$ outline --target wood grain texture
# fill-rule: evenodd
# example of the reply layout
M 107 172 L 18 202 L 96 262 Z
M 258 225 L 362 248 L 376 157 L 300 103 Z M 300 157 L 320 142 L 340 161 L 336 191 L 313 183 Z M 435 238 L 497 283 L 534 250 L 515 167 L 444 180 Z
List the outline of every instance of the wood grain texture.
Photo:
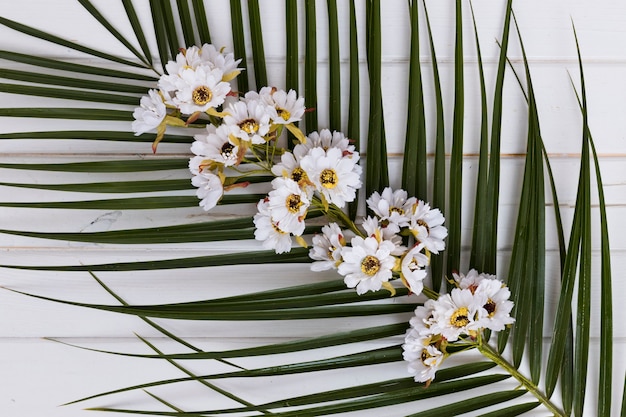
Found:
M 528 0 L 513 3 L 529 58 L 544 140 L 552 162 L 565 225 L 572 220 L 578 174 L 582 121 L 568 74 L 578 78 L 572 20 L 580 40 L 587 81 L 590 125 L 599 154 L 606 195 L 613 261 L 615 318 L 614 393 L 620 395 L 626 370 L 626 330 L 619 307 L 626 304 L 626 282 L 620 274 L 626 267 L 626 82 L 626 5 L 621 0 L 552 0 Z M 144 346 L 133 337 L 133 332 L 152 337 L 166 347 L 169 342 L 156 338 L 159 334 L 138 319 L 50 303 L 2 290 L 0 301 L 0 415 L 20 417 L 78 417 L 90 415 L 79 406 L 56 407 L 61 403 L 123 385 L 182 375 L 165 364 L 88 352 L 41 339 L 48 336 L 97 348 L 139 352 Z M 314 274 L 302 265 L 285 265 L 276 269 L 238 266 L 192 269 L 174 273 L 166 271 L 98 275 L 131 303 L 183 302 L 330 279 L 334 274 Z M 31 264 L 74 264 L 155 259 L 259 248 L 256 242 L 165 244 L 148 247 L 70 243 L 0 234 L 0 265 Z M 405 11 L 407 0 L 390 0 L 383 2 L 382 83 L 392 185 L 399 186 L 405 124 L 409 23 Z M 210 218 L 200 209 L 134 211 L 78 210 L 70 215 L 60 210 L 0 208 L 0 228 L 45 231 L 98 231 L 204 221 Z M 4 140 L 0 140 L 0 162 L 51 163 L 90 160 L 181 157 L 188 154 L 187 145 L 161 144 L 157 156 L 151 155 L 150 144 L 76 141 Z M 0 15 L 128 59 L 133 57 L 74 0 L 0 2 Z M 525 152 L 526 104 L 509 68 L 505 85 L 499 259 L 504 274 L 509 258 Z M 331 321 L 304 321 L 295 327 L 282 322 L 272 325 L 271 334 L 256 322 L 241 323 L 236 328 L 226 323 L 187 323 L 163 320 L 163 324 L 178 335 L 190 337 L 208 349 L 266 343 L 321 334 Z M 2 268 L 0 286 L 70 300 L 107 303 L 113 301 L 86 273 L 34 272 Z M 464 198 L 473 199 L 480 124 L 477 72 L 469 12 L 466 16 L 466 98 L 464 154 Z M 328 379 L 263 381 L 263 390 L 253 383 L 227 381 L 249 401 L 258 403 L 301 388 L 324 388 L 329 379 L 338 386 L 377 378 L 405 376 L 403 366 L 378 369 L 375 376 L 337 371 Z M 444 90 L 447 121 L 452 119 L 454 1 L 428 1 Z M 261 8 L 269 82 L 281 86 L 284 79 L 284 1 L 263 0 Z M 504 2 L 474 0 L 489 93 L 493 90 Z M 87 64 L 100 64 L 97 59 L 69 49 L 48 44 L 0 26 L 0 50 L 15 50 Z M 0 169 L 0 182 L 35 183 L 91 182 L 127 178 L 124 174 L 73 174 Z M 213 42 L 232 51 L 227 0 L 205 1 Z M 100 198 L 98 194 L 61 193 L 0 186 L 0 202 Z M 548 292 L 550 311 L 556 308 L 558 265 L 551 199 L 547 199 L 547 270 L 554 278 Z M 38 119 L 1 118 L 0 133 L 68 128 L 65 121 Z M 347 115 L 349 36 L 347 26 L 339 26 L 343 113 Z M 130 34 L 121 2 L 91 0 L 125 34 Z M 434 93 L 431 86 L 429 49 L 422 47 L 422 55 L 427 121 L 434 120 Z M 333 319 L 332 324 L 337 330 L 391 322 L 394 318 Z M 129 130 L 128 122 L 74 122 L 72 129 Z M 207 394 L 197 386 L 186 387 L 165 393 L 182 404 Z M 33 98 L 0 92 L 0 108 L 33 106 Z M 463 210 L 463 262 L 467 264 L 472 208 Z M 133 179 L 187 178 L 186 170 L 174 170 L 134 175 Z M 134 1 L 143 26 L 151 25 L 148 1 Z M 130 396 L 120 396 L 85 405 L 129 406 Z M 509 56 L 516 70 L 521 71 L 521 51 L 513 41 Z M 327 102 L 328 79 L 318 77 L 319 103 Z M 358 32 L 365 33 L 364 2 L 357 1 Z M 38 106 L 59 106 L 65 103 L 54 98 L 35 99 Z M 317 48 L 322 75 L 328 60 L 328 50 Z M 414 405 L 392 407 L 394 415 L 410 414 Z M 599 230 L 597 198 L 593 197 L 594 234 Z M 339 19 L 348 17 L 348 2 L 339 1 Z M 319 22 L 326 22 L 325 4 L 318 2 Z M 592 300 L 599 301 L 599 282 L 592 283 Z M 597 349 L 597 324 L 592 324 L 592 349 Z M 324 29 L 317 32 L 319 46 L 328 44 Z M 328 125 L 328 114 L 319 110 L 319 126 Z M 368 84 L 361 83 L 363 105 L 367 104 Z M 379 411 L 345 414 L 362 417 L 380 415 Z M 218 209 L 218 216 L 231 216 L 232 208 Z M 331 356 L 342 352 L 330 349 L 315 354 Z M 599 257 L 599 241 L 593 243 L 595 262 Z M 367 77 L 366 62 L 362 58 L 361 75 Z M 597 381 L 595 370 L 591 370 L 590 387 Z M 434 124 L 427 123 L 427 132 L 434 137 Z M 589 403 L 587 415 L 594 415 L 595 404 Z M 545 337 L 550 338 L 551 323 L 546 323 Z M 367 120 L 361 121 L 361 132 L 367 132 Z M 250 207 L 237 209 L 239 213 L 252 213 Z M 154 38 L 148 37 L 149 45 L 156 51 Z M 113 106 L 131 112 L 132 106 Z M 73 106 L 92 107 L 87 101 Z M 432 152 L 435 144 L 428 142 L 428 152 Z

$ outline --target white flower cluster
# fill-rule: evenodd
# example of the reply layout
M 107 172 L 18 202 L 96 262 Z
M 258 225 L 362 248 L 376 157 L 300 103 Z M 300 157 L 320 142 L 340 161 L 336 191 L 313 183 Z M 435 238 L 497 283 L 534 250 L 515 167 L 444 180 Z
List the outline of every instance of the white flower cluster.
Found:
M 241 60 L 235 60 L 233 54 L 225 54 L 210 44 L 205 44 L 201 47 L 193 46 L 178 54 L 175 61 L 171 61 L 166 64 L 166 73 L 161 76 L 158 82 L 158 89 L 150 90 L 148 94 L 141 99 L 140 105 L 133 113 L 134 120 L 132 128 L 136 135 L 157 129 L 162 136 L 167 121 L 177 125 L 185 124 L 173 121 L 177 118 L 167 119 L 168 115 L 178 112 L 185 115 L 190 115 L 200 112 L 206 112 L 223 104 L 227 96 L 231 91 L 230 80 L 234 79 L 241 71 L 237 66 Z
M 322 234 L 314 237 L 310 257 L 315 260 L 311 268 L 316 271 L 336 268 L 349 288 L 356 288 L 358 294 L 379 290 L 384 287 L 392 291 L 389 282 L 392 278 L 397 277 L 415 294 L 421 294 L 423 287 L 423 281 L 427 274 L 425 269 L 430 263 L 430 253 L 438 253 L 445 248 L 444 239 L 447 235 L 447 229 L 443 226 L 444 218 L 439 209 L 431 209 L 428 204 L 413 197 L 407 199 L 407 192 L 401 189 L 394 191 L 390 188 L 385 188 L 381 194 L 374 192 L 367 201 L 368 207 L 376 216 L 366 218 L 363 223 L 364 235 L 351 237 L 349 246 L 345 236 L 350 232 L 341 230 L 337 224 L 332 223 L 322 229 Z M 403 236 L 414 238 L 415 244 L 408 248 L 403 245 Z
M 361 167 L 358 163 L 359 154 L 342 133 L 325 130 L 308 134 L 305 142 L 295 146 L 293 152 L 285 151 L 281 157 L 281 162 L 272 167 L 272 173 L 277 176 L 272 182 L 273 189 L 266 198 L 258 202 L 258 212 L 254 217 L 256 239 L 262 241 L 265 249 L 273 249 L 278 253 L 288 252 L 291 248 L 292 242 L 291 235 L 298 237 L 304 233 L 306 215 L 313 204 L 317 201 L 318 209 L 328 210 L 329 205 L 333 205 L 333 209 L 340 209 L 356 198 L 356 192 L 361 186 Z
M 212 124 L 207 124 L 204 132 L 195 136 L 191 149 L 195 156 L 190 159 L 189 168 L 193 175 L 192 184 L 198 188 L 197 195 L 203 208 L 208 211 L 217 204 L 225 191 L 233 187 L 246 185 L 246 183 L 237 184 L 233 181 L 226 183 L 224 168 L 239 166 L 243 162 L 248 151 L 256 145 L 263 145 L 280 136 L 283 128 L 287 128 L 301 141 L 305 141 L 304 134 L 293 124 L 301 119 L 305 111 L 304 101 L 293 89 L 288 92 L 271 87 L 262 87 L 259 92 L 249 91 L 242 97 L 236 99 L 237 93 L 232 91 L 230 81 L 234 80 L 242 69 L 237 67 L 240 61 L 234 59 L 233 53 L 224 53 L 208 43 L 200 48 L 193 46 L 179 53 L 175 60 L 166 64 L 166 73 L 160 77 L 157 90 L 152 90 L 141 99 L 140 106 L 135 110 L 132 128 L 137 135 L 156 129 L 157 135 L 153 149 L 163 136 L 167 125 L 186 127 L 203 115 L 213 116 Z M 183 121 L 182 115 L 189 116 Z M 221 106 L 223 111 L 216 110 Z
M 409 362 L 408 369 L 417 382 L 428 382 L 433 379 L 437 370 L 447 355 L 447 346 L 452 343 L 472 345 L 477 336 L 485 329 L 500 331 L 515 320 L 509 315 L 514 303 L 509 300 L 510 291 L 503 283 L 492 275 L 480 274 L 472 268 L 466 276 L 462 274 L 453 274 L 456 286 L 449 294 L 443 294 L 436 300 L 429 300 L 423 305 L 416 308 L 414 317 L 410 321 L 410 328 L 407 332 L 403 346 L 403 358 Z

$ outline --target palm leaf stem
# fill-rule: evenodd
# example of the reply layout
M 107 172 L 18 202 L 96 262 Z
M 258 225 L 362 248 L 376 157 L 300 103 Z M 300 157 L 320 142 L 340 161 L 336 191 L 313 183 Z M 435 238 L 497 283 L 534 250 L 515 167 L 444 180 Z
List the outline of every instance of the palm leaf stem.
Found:
M 548 396 L 547 396 L 539 389 L 537 385 L 520 373 L 516 366 L 512 365 L 502 357 L 498 351 L 492 348 L 487 342 L 477 344 L 477 349 L 487 358 L 491 360 L 506 371 L 523 385 L 525 389 L 531 393 L 552 413 L 556 416 L 567 417 L 567 415 L 551 402 Z

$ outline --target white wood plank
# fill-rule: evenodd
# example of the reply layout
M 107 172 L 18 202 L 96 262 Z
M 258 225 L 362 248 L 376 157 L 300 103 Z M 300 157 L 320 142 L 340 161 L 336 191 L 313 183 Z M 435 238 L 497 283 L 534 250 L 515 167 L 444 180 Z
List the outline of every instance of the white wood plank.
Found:
M 128 393 L 89 401 L 85 403 L 59 407 L 62 403 L 128 385 L 184 376 L 181 372 L 160 361 L 113 356 L 80 350 L 43 340 L 29 339 L 0 340 L 0 364 L 3 370 L 3 377 L 0 381 L 0 388 L 4 394 L 0 397 L 0 410 L 7 415 L 28 417 L 42 415 L 53 417 L 79 417 L 94 414 L 83 410 L 84 407 L 106 406 L 117 407 L 145 407 L 149 409 L 160 409 L 157 403 L 142 392 Z M 375 372 L 355 370 L 326 371 L 317 379 L 305 379 L 298 375 L 252 381 L 230 380 L 216 382 L 217 386 L 236 392 L 241 397 L 250 402 L 257 403 L 298 393 L 307 390 L 321 390 L 337 388 L 350 383 L 363 383 L 406 376 L 404 367 L 401 362 L 377 367 Z M 234 406 L 233 402 L 228 401 L 198 384 L 187 384 L 165 388 L 151 389 L 150 391 L 188 410 L 194 408 L 203 409 L 224 406 Z M 141 342 L 122 339 L 88 341 L 94 347 L 122 351 L 142 351 Z M 390 417 L 403 416 L 423 406 L 418 402 L 389 407 L 385 415 Z M 182 364 L 197 373 L 224 371 L 226 367 L 207 363 L 187 362 Z M 626 369 L 621 361 L 614 369 L 614 394 L 620 394 Z M 472 351 L 449 359 L 446 366 L 478 357 Z M 306 358 L 327 357 L 342 353 L 342 349 L 335 349 L 331 351 L 306 353 Z M 455 399 L 460 400 L 485 393 L 484 389 L 457 393 Z M 626 341 L 620 340 L 615 345 L 615 357 L 622 357 L 626 352 Z M 379 410 L 341 414 L 348 417 L 381 415 Z M 596 406 L 592 399 L 585 403 L 585 415 L 594 415 Z M 263 358 L 254 364 L 237 362 L 246 366 L 262 365 L 276 362 L 271 358 Z M 444 397 L 429 402 L 429 406 L 434 407 L 448 403 L 449 399 Z M 245 346 L 242 342 L 230 340 L 217 347 L 234 346 Z M 514 389 L 517 384 L 513 381 L 506 381 L 497 386 Z M 619 401 L 611 405 L 613 415 L 619 415 Z M 541 416 L 546 412 L 539 409 L 524 415 L 531 416 Z M 596 381 L 595 371 L 590 368 L 589 385 Z M 168 343 L 160 340 L 151 340 L 162 348 L 168 348 Z M 597 352 L 597 341 L 592 341 L 591 352 Z M 193 339 L 193 343 L 203 345 L 203 339 Z M 533 397 L 525 396 L 519 402 L 531 401 Z M 84 341 L 70 340 L 79 343 Z

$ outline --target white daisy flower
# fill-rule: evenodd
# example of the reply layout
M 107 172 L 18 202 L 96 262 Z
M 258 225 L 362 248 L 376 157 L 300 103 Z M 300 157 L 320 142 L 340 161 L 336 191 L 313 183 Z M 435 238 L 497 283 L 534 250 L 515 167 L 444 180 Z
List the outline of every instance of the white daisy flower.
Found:
M 316 234 L 312 240 L 313 246 L 310 250 L 309 257 L 316 261 L 311 264 L 311 271 L 321 271 L 331 269 L 337 269 L 338 265 L 342 262 L 342 249 L 346 245 L 345 232 L 341 230 L 337 223 L 332 222 L 322 227 L 322 234 Z
M 216 206 L 216 205 L 223 195 L 223 185 L 219 176 L 216 175 L 211 172 L 200 172 L 192 178 L 192 184 L 199 189 L 196 192 L 197 197 L 201 200 L 199 204 L 205 211 L 209 210 Z
M 344 275 L 344 281 L 349 288 L 356 288 L 357 294 L 363 294 L 368 291 L 376 291 L 380 290 L 384 282 L 388 282 L 392 275 L 392 268 L 395 266 L 396 258 L 390 254 L 394 247 L 393 243 L 386 241 L 378 242 L 375 238 L 369 237 L 365 239 L 358 236 L 351 239 L 351 247 L 345 247 L 342 251 L 342 257 L 344 262 L 339 265 L 338 270 L 339 274 Z
M 485 303 L 487 297 L 475 295 L 468 289 L 462 290 L 458 288 L 453 288 L 450 294 L 445 294 L 439 297 L 434 306 L 433 313 L 433 320 L 431 325 L 431 329 L 434 334 L 440 334 L 449 341 L 456 341 L 462 334 L 469 335 L 480 328 L 480 324 L 478 320 L 478 315 L 479 311 Z
M 444 354 L 436 347 L 430 343 L 430 337 L 422 337 L 409 330 L 406 336 L 403 346 L 403 357 L 408 363 L 408 372 L 413 375 L 416 382 L 427 382 L 433 380 L 437 371 L 444 359 Z
M 472 269 L 465 275 L 461 273 L 457 273 L 453 272 L 452 274 L 457 286 L 462 289 L 470 289 L 474 293 L 480 282 L 486 279 L 496 279 L 495 275 L 491 275 L 482 273 L 478 273 L 475 269 Z
M 226 111 L 227 115 L 223 119 L 225 124 L 229 127 L 230 134 L 252 144 L 264 144 L 266 141 L 265 136 L 269 133 L 270 127 L 270 114 L 267 106 L 259 101 L 239 101 L 229 105 Z
M 322 129 L 319 133 L 315 131 L 309 134 L 305 143 L 299 144 L 295 146 L 293 151 L 297 158 L 301 158 L 308 154 L 313 148 L 321 148 L 326 151 L 332 148 L 336 148 L 341 150 L 343 155 L 351 155 L 354 153 L 359 154 L 355 150 L 355 148 L 344 135 L 343 133 L 336 131 L 331 132 L 329 129 Z
M 191 151 L 196 155 L 203 156 L 225 166 L 230 166 L 237 165 L 239 161 L 239 147 L 233 144 L 229 138 L 229 128 L 223 125 L 216 127 L 212 125 L 207 125 L 206 130 L 207 134 L 199 134 L 194 136 L 195 140 L 191 147 Z
M 225 53 L 217 49 L 213 44 L 205 44 L 200 48 L 193 46 L 186 51 L 186 58 L 189 65 L 194 68 L 204 65 L 208 65 L 211 70 L 216 68 L 222 71 L 223 75 L 222 81 L 230 81 L 239 74 L 242 69 L 237 67 L 241 60 L 241 59 L 235 61 L 233 53 Z
M 445 249 L 445 244 L 444 240 L 447 235 L 447 230 L 443 225 L 445 220 L 439 209 L 430 209 L 429 204 L 419 200 L 417 204 L 414 204 L 411 213 L 409 228 L 415 239 L 424 244 L 427 250 L 436 254 Z
M 299 162 L 291 152 L 285 152 L 281 157 L 281 162 L 274 165 L 271 169 L 272 173 L 278 177 L 290 178 L 296 182 L 297 182 L 300 187 L 312 193 L 313 189 L 312 184 L 307 173 L 301 167 Z
M 241 69 L 237 67 L 241 60 L 235 60 L 233 53 L 224 53 L 216 49 L 212 44 L 205 44 L 200 48 L 194 45 L 179 53 L 176 57 L 174 61 L 169 61 L 166 65 L 166 73 L 172 75 L 179 75 L 186 69 L 195 69 L 203 67 L 209 70 L 218 69 L 222 71 L 223 76 L 222 80 L 227 81 L 231 80 L 239 73 Z
M 429 258 L 422 252 L 424 248 L 424 244 L 418 244 L 408 251 L 402 259 L 401 268 L 402 275 L 409 288 L 414 294 L 419 295 L 423 289 L 423 281 L 427 275 L 426 268 L 429 264 Z
M 296 91 L 292 90 L 286 91 L 272 87 L 263 87 L 258 93 L 254 92 L 250 92 L 245 95 L 245 100 L 260 100 L 272 108 L 272 123 L 284 125 L 297 122 L 301 120 L 305 112 L 304 101 L 303 97 L 298 98 Z
M 227 95 L 231 90 L 230 84 L 222 81 L 222 72 L 218 69 L 214 69 L 210 70 L 204 67 L 200 67 L 196 69 L 189 68 L 183 69 L 180 75 L 168 76 L 162 76 L 159 82 L 159 87 L 163 90 L 167 91 L 171 97 L 171 104 L 178 108 L 184 114 L 192 114 L 196 112 L 204 112 L 211 108 L 215 108 L 223 103 Z
M 299 236 L 304 232 L 305 225 L 304 221 L 310 202 L 306 193 L 300 189 L 297 183 L 293 180 L 279 177 L 274 179 L 271 183 L 274 189 L 268 195 L 269 201 L 268 206 L 271 213 L 272 219 L 282 231 Z
M 361 188 L 361 168 L 357 163 L 359 158 L 357 153 L 351 157 L 343 157 L 340 149 L 336 148 L 332 148 L 325 152 L 322 148 L 314 148 L 300 161 L 300 165 L 306 172 L 318 191 L 325 197 L 328 202 L 334 204 L 340 208 L 355 199 L 357 189 Z
M 409 226 L 409 222 L 411 217 L 413 205 L 417 203 L 416 197 L 407 198 L 407 191 L 400 189 L 393 191 L 390 187 L 386 187 L 381 194 L 374 192 L 367 200 L 367 205 L 381 220 L 382 226 L 388 229 L 394 233 L 398 233 L 400 228 Z
M 422 336 L 432 335 L 434 334 L 430 329 L 434 319 L 433 312 L 435 307 L 436 301 L 430 299 L 425 302 L 423 306 L 417 306 L 414 312 L 414 316 L 409 321 L 411 328 L 418 332 Z
M 291 251 L 292 243 L 291 235 L 289 233 L 282 231 L 272 219 L 269 207 L 269 200 L 265 199 L 266 200 L 260 200 L 257 206 L 258 211 L 253 218 L 256 229 L 255 230 L 255 239 L 263 242 L 262 245 L 264 249 L 274 249 L 279 254 Z
M 164 120 L 167 114 L 165 105 L 162 97 L 157 90 L 152 89 L 148 91 L 148 96 L 143 96 L 140 101 L 140 106 L 135 109 L 133 113 L 133 118 L 135 119 L 132 123 L 132 129 L 135 133 L 136 136 L 157 128 Z
M 212 161 L 208 160 L 203 156 L 195 156 L 190 158 L 188 166 L 190 171 L 193 175 L 199 175 L 200 173 L 208 168 Z
M 369 216 L 363 221 L 362 226 L 366 233 L 366 236 L 376 238 L 378 241 L 385 240 L 389 241 L 394 244 L 395 248 L 391 253 L 392 255 L 399 256 L 403 255 L 406 252 L 407 248 L 402 245 L 402 238 L 398 235 L 389 232 L 386 228 L 382 228 L 378 219 L 374 217 Z
M 478 295 L 484 295 L 486 300 L 479 312 L 478 316 L 481 327 L 488 328 L 494 331 L 500 331 L 504 330 L 505 326 L 514 323 L 516 320 L 509 315 L 513 307 L 513 302 L 509 300 L 510 294 L 510 290 L 500 281 L 496 279 L 483 279 L 478 285 L 474 293 Z

